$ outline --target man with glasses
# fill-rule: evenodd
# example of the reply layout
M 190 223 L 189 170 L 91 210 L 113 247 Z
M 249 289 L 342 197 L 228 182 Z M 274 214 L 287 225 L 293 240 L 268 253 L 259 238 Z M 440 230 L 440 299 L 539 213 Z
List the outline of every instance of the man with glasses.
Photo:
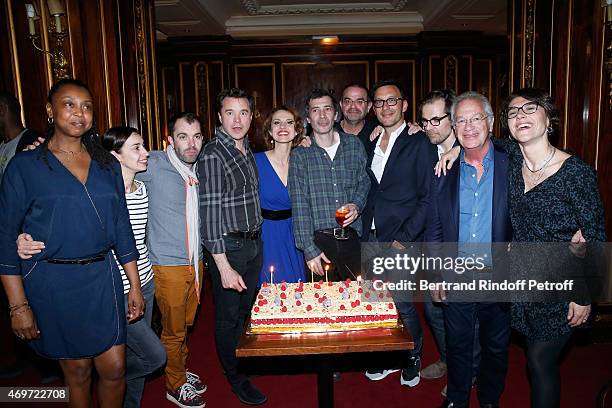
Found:
M 457 257 L 471 256 L 475 249 L 484 261 L 485 268 L 480 270 L 481 278 L 495 264 L 499 266 L 500 257 L 491 248 L 491 242 L 509 242 L 512 234 L 507 201 L 508 158 L 506 153 L 492 144 L 490 138 L 494 120 L 493 111 L 487 98 L 475 92 L 467 92 L 456 97 L 451 108 L 451 114 L 457 137 L 462 147 L 459 160 L 455 162 L 445 177 L 434 178 L 432 182 L 425 242 L 446 242 L 458 244 Z M 431 292 L 434 302 L 444 301 L 443 305 L 446 337 L 446 354 L 448 370 L 448 392 L 443 407 L 468 407 L 473 373 L 475 326 L 479 322 L 479 339 L 482 350 L 477 378 L 480 407 L 497 407 L 503 390 L 507 364 L 507 353 L 510 330 L 509 306 L 503 303 L 466 301 L 460 293 L 452 292 L 447 297 L 443 290 Z M 445 273 L 446 278 L 458 277 L 453 269 Z
M 457 141 L 451 120 L 451 108 L 455 95 L 451 90 L 435 90 L 426 95 L 420 103 L 418 110 L 419 119 L 418 123 L 426 133 L 439 158 L 456 145 Z M 447 373 L 446 356 L 446 344 L 443 312 L 440 303 L 432 303 L 430 295 L 426 294 L 424 301 L 425 316 L 434 337 L 440 356 L 438 360 L 424 368 L 421 372 L 421 377 L 425 379 L 435 379 L 443 377 Z M 477 370 L 480 352 L 480 345 L 479 341 L 474 341 L 474 374 Z M 445 384 L 441 394 L 446 398 L 447 388 Z
M 362 143 L 356 138 L 334 129 L 334 120 L 337 114 L 336 101 L 329 91 L 316 89 L 307 97 L 306 108 L 307 121 L 313 128 L 311 147 L 297 147 L 292 152 L 289 165 L 288 188 L 292 203 L 296 246 L 303 251 L 308 265 L 312 272 L 321 276 L 325 275 L 323 264 L 331 264 L 331 279 L 336 280 L 355 279 L 360 271 L 360 244 L 359 237 L 362 232 L 362 224 L 359 215 L 364 206 L 371 182 L 366 172 L 366 156 Z M 342 206 L 348 208 L 343 225 L 337 225 L 335 211 Z M 340 226 L 347 230 L 348 238 L 342 239 Z
M 424 132 L 408 135 L 408 127 L 403 116 L 409 106 L 399 84 L 395 81 L 387 80 L 379 83 L 374 87 L 373 94 L 374 111 L 383 130 L 367 150 L 368 156 L 368 172 L 372 185 L 363 215 L 364 241 L 377 242 L 386 249 L 384 256 L 392 256 L 420 252 L 420 245 L 416 246 L 410 243 L 422 241 L 426 218 L 428 193 L 433 168 L 436 158 L 429 141 Z M 420 359 L 422 344 L 422 333 L 417 313 L 410 295 L 394 293 L 396 304 L 404 325 L 408 328 L 414 340 L 415 345 L 410 361 L 405 364 L 401 374 L 400 383 L 409 387 L 415 387 L 419 382 Z M 374 381 L 381 380 L 398 369 L 376 371 L 368 370 L 365 376 Z
M 372 106 L 369 96 L 369 90 L 364 86 L 356 83 L 345 86 L 342 92 L 342 97 L 340 101 L 340 106 L 343 117 L 341 121 L 336 124 L 335 128 L 339 131 L 358 136 L 360 140 L 365 143 L 376 126 L 376 123 L 366 119 L 367 116 Z
M 432 145 L 436 146 L 438 158 L 451 149 L 456 144 L 456 139 L 453 127 L 451 121 L 450 109 L 454 98 L 454 93 L 450 90 L 435 90 L 426 95 L 420 103 L 418 110 L 419 119 L 417 121 L 419 125 L 426 133 Z

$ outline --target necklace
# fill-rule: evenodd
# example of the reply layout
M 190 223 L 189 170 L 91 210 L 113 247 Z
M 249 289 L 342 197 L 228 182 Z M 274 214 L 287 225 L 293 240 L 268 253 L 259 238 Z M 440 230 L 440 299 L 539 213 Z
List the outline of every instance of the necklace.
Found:
M 83 145 L 81 143 L 80 148 L 79 152 L 74 152 L 69 150 L 65 150 L 59 147 L 55 146 L 49 146 L 53 148 L 52 149 L 56 150 L 60 153 L 67 155 L 68 159 L 71 160 L 77 157 L 85 150 Z
M 551 146 L 551 152 L 548 157 L 544 162 L 542 166 L 538 169 L 532 170 L 528 165 L 525 159 L 523 162 L 524 166 L 532 173 L 536 173 L 542 171 L 549 163 L 552 159 L 555 154 L 556 150 L 555 146 Z
M 540 169 L 534 171 L 530 169 L 524 160 L 524 167 L 531 173 L 524 173 L 532 179 L 528 181 L 531 185 L 530 189 L 533 188 L 539 184 L 546 172 L 545 170 L 548 165 L 554 156 L 556 152 L 556 148 L 553 147 L 552 153 Z M 539 175 L 535 175 L 540 171 Z

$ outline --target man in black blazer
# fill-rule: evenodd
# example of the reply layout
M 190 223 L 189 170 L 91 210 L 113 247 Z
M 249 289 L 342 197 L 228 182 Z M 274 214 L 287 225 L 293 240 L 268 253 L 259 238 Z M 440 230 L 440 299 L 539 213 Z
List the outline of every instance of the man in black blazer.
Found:
M 455 99 L 451 109 L 453 123 L 462 151 L 446 176 L 432 179 L 425 241 L 429 244 L 435 242 L 445 242 L 444 255 L 454 251 L 456 257 L 467 256 L 477 249 L 483 261 L 483 267 L 470 276 L 466 271 L 452 270 L 444 271 L 444 280 L 460 277 L 482 277 L 486 271 L 497 270 L 503 263 L 504 251 L 490 243 L 497 242 L 504 243 L 510 241 L 512 234 L 507 202 L 508 156 L 503 150 L 495 148 L 490 138 L 494 118 L 490 103 L 484 96 L 473 92 L 466 92 Z M 448 392 L 443 407 L 468 407 L 472 377 L 474 331 L 475 323 L 479 322 L 481 357 L 477 378 L 478 397 L 481 407 L 497 407 L 504 388 L 505 375 L 507 370 L 507 353 L 510 330 L 509 308 L 507 303 L 483 301 L 468 294 L 457 292 L 446 293 L 442 291 L 431 291 L 434 301 L 443 301 L 448 372 Z
M 366 152 L 368 156 L 367 169 L 371 182 L 371 186 L 366 205 L 363 211 L 363 237 L 365 241 L 378 242 L 387 247 L 386 256 L 408 253 L 419 247 L 410 248 L 413 243 L 422 241 L 428 204 L 428 193 L 433 167 L 437 159 L 427 136 L 422 132 L 412 135 L 408 135 L 408 127 L 404 119 L 404 114 L 408 107 L 408 103 L 398 83 L 394 81 L 382 81 L 373 88 L 373 107 L 378 120 L 384 130 L 372 143 L 366 144 Z M 415 345 L 410 362 L 403 367 L 400 384 L 415 387 L 420 381 L 420 359 L 422 344 L 422 332 L 416 310 L 410 299 L 394 294 L 400 316 L 413 337 Z M 366 376 L 372 380 L 380 380 L 396 370 L 384 370 L 380 371 L 367 371 Z
M 0 92 L 0 180 L 8 163 L 16 153 L 20 152 L 27 146 L 37 140 L 38 136 L 35 132 L 24 127 L 21 120 L 21 107 L 19 102 L 15 96 L 6 92 Z

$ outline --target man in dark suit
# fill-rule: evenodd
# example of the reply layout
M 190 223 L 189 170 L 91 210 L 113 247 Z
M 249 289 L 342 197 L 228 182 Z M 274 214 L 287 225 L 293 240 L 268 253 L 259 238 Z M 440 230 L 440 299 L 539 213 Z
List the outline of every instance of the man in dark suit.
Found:
M 424 241 L 453 243 L 456 257 L 468 256 L 475 252 L 483 259 L 482 267 L 479 273 L 490 272 L 493 266 L 498 268 L 504 258 L 491 246 L 492 242 L 509 242 L 512 234 L 507 203 L 508 158 L 504 151 L 493 146 L 489 136 L 492 129 L 494 118 L 490 103 L 484 96 L 474 92 L 466 92 L 455 99 L 450 110 L 457 137 L 462 147 L 460 157 L 445 177 L 433 178 L 430 193 L 430 204 Z M 443 301 L 448 372 L 448 392 L 443 407 L 468 407 L 472 376 L 474 329 L 477 320 L 479 324 L 481 350 L 481 360 L 477 376 L 478 396 L 481 407 L 496 407 L 503 391 L 507 364 L 507 352 L 510 329 L 509 307 L 506 303 L 492 302 L 479 302 L 465 294 L 450 292 L 448 298 L 443 290 L 431 291 L 434 301 Z M 459 271 L 451 270 L 444 275 L 445 279 L 457 278 Z
M 366 205 L 363 212 L 363 236 L 365 241 L 382 243 L 383 247 L 387 247 L 385 256 L 410 253 L 416 248 L 411 243 L 422 241 L 426 218 L 428 192 L 433 168 L 436 158 L 428 138 L 423 131 L 413 135 L 408 135 L 408 127 L 404 119 L 408 104 L 399 84 L 394 81 L 382 81 L 373 88 L 373 101 L 374 111 L 384 131 L 372 143 L 366 144 L 366 152 L 368 156 L 367 168 L 371 182 L 371 186 Z M 415 387 L 420 381 L 420 359 L 422 344 L 422 333 L 418 317 L 413 303 L 408 298 L 394 294 L 400 316 L 413 337 L 415 344 L 411 360 L 402 371 L 400 384 Z M 380 380 L 396 370 L 366 371 L 366 376 L 372 380 Z M 393 280 L 400 276 L 394 275 Z
M 0 180 L 8 163 L 16 153 L 21 151 L 27 146 L 37 140 L 37 134 L 33 131 L 24 127 L 21 120 L 21 107 L 16 97 L 10 93 L 0 92 Z

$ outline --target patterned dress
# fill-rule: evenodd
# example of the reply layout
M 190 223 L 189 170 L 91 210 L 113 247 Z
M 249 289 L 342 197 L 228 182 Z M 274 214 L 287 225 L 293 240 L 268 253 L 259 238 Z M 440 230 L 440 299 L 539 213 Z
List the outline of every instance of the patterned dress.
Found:
M 540 243 L 569 242 L 579 228 L 587 242 L 605 241 L 605 233 L 603 208 L 597 186 L 596 171 L 574 156 L 569 157 L 561 166 L 557 172 L 526 193 L 522 173 L 523 158 L 516 144 L 505 142 L 506 147 L 510 154 L 509 206 L 513 232 L 513 242 L 522 243 Z M 566 300 L 558 302 L 542 299 L 546 302 L 513 302 L 511 309 L 512 315 L 512 327 L 527 337 L 528 341 L 546 341 L 568 333 L 572 330 L 567 321 L 568 304 Z M 590 299 L 584 297 L 572 300 L 579 304 L 590 304 Z M 543 265 L 549 268 L 556 262 L 550 255 Z M 545 244 L 539 251 L 544 251 L 548 248 L 555 248 L 554 244 Z M 555 273 L 553 268 L 543 273 Z M 541 252 L 536 258 L 545 259 Z M 515 264 L 514 271 L 515 278 L 517 269 Z

